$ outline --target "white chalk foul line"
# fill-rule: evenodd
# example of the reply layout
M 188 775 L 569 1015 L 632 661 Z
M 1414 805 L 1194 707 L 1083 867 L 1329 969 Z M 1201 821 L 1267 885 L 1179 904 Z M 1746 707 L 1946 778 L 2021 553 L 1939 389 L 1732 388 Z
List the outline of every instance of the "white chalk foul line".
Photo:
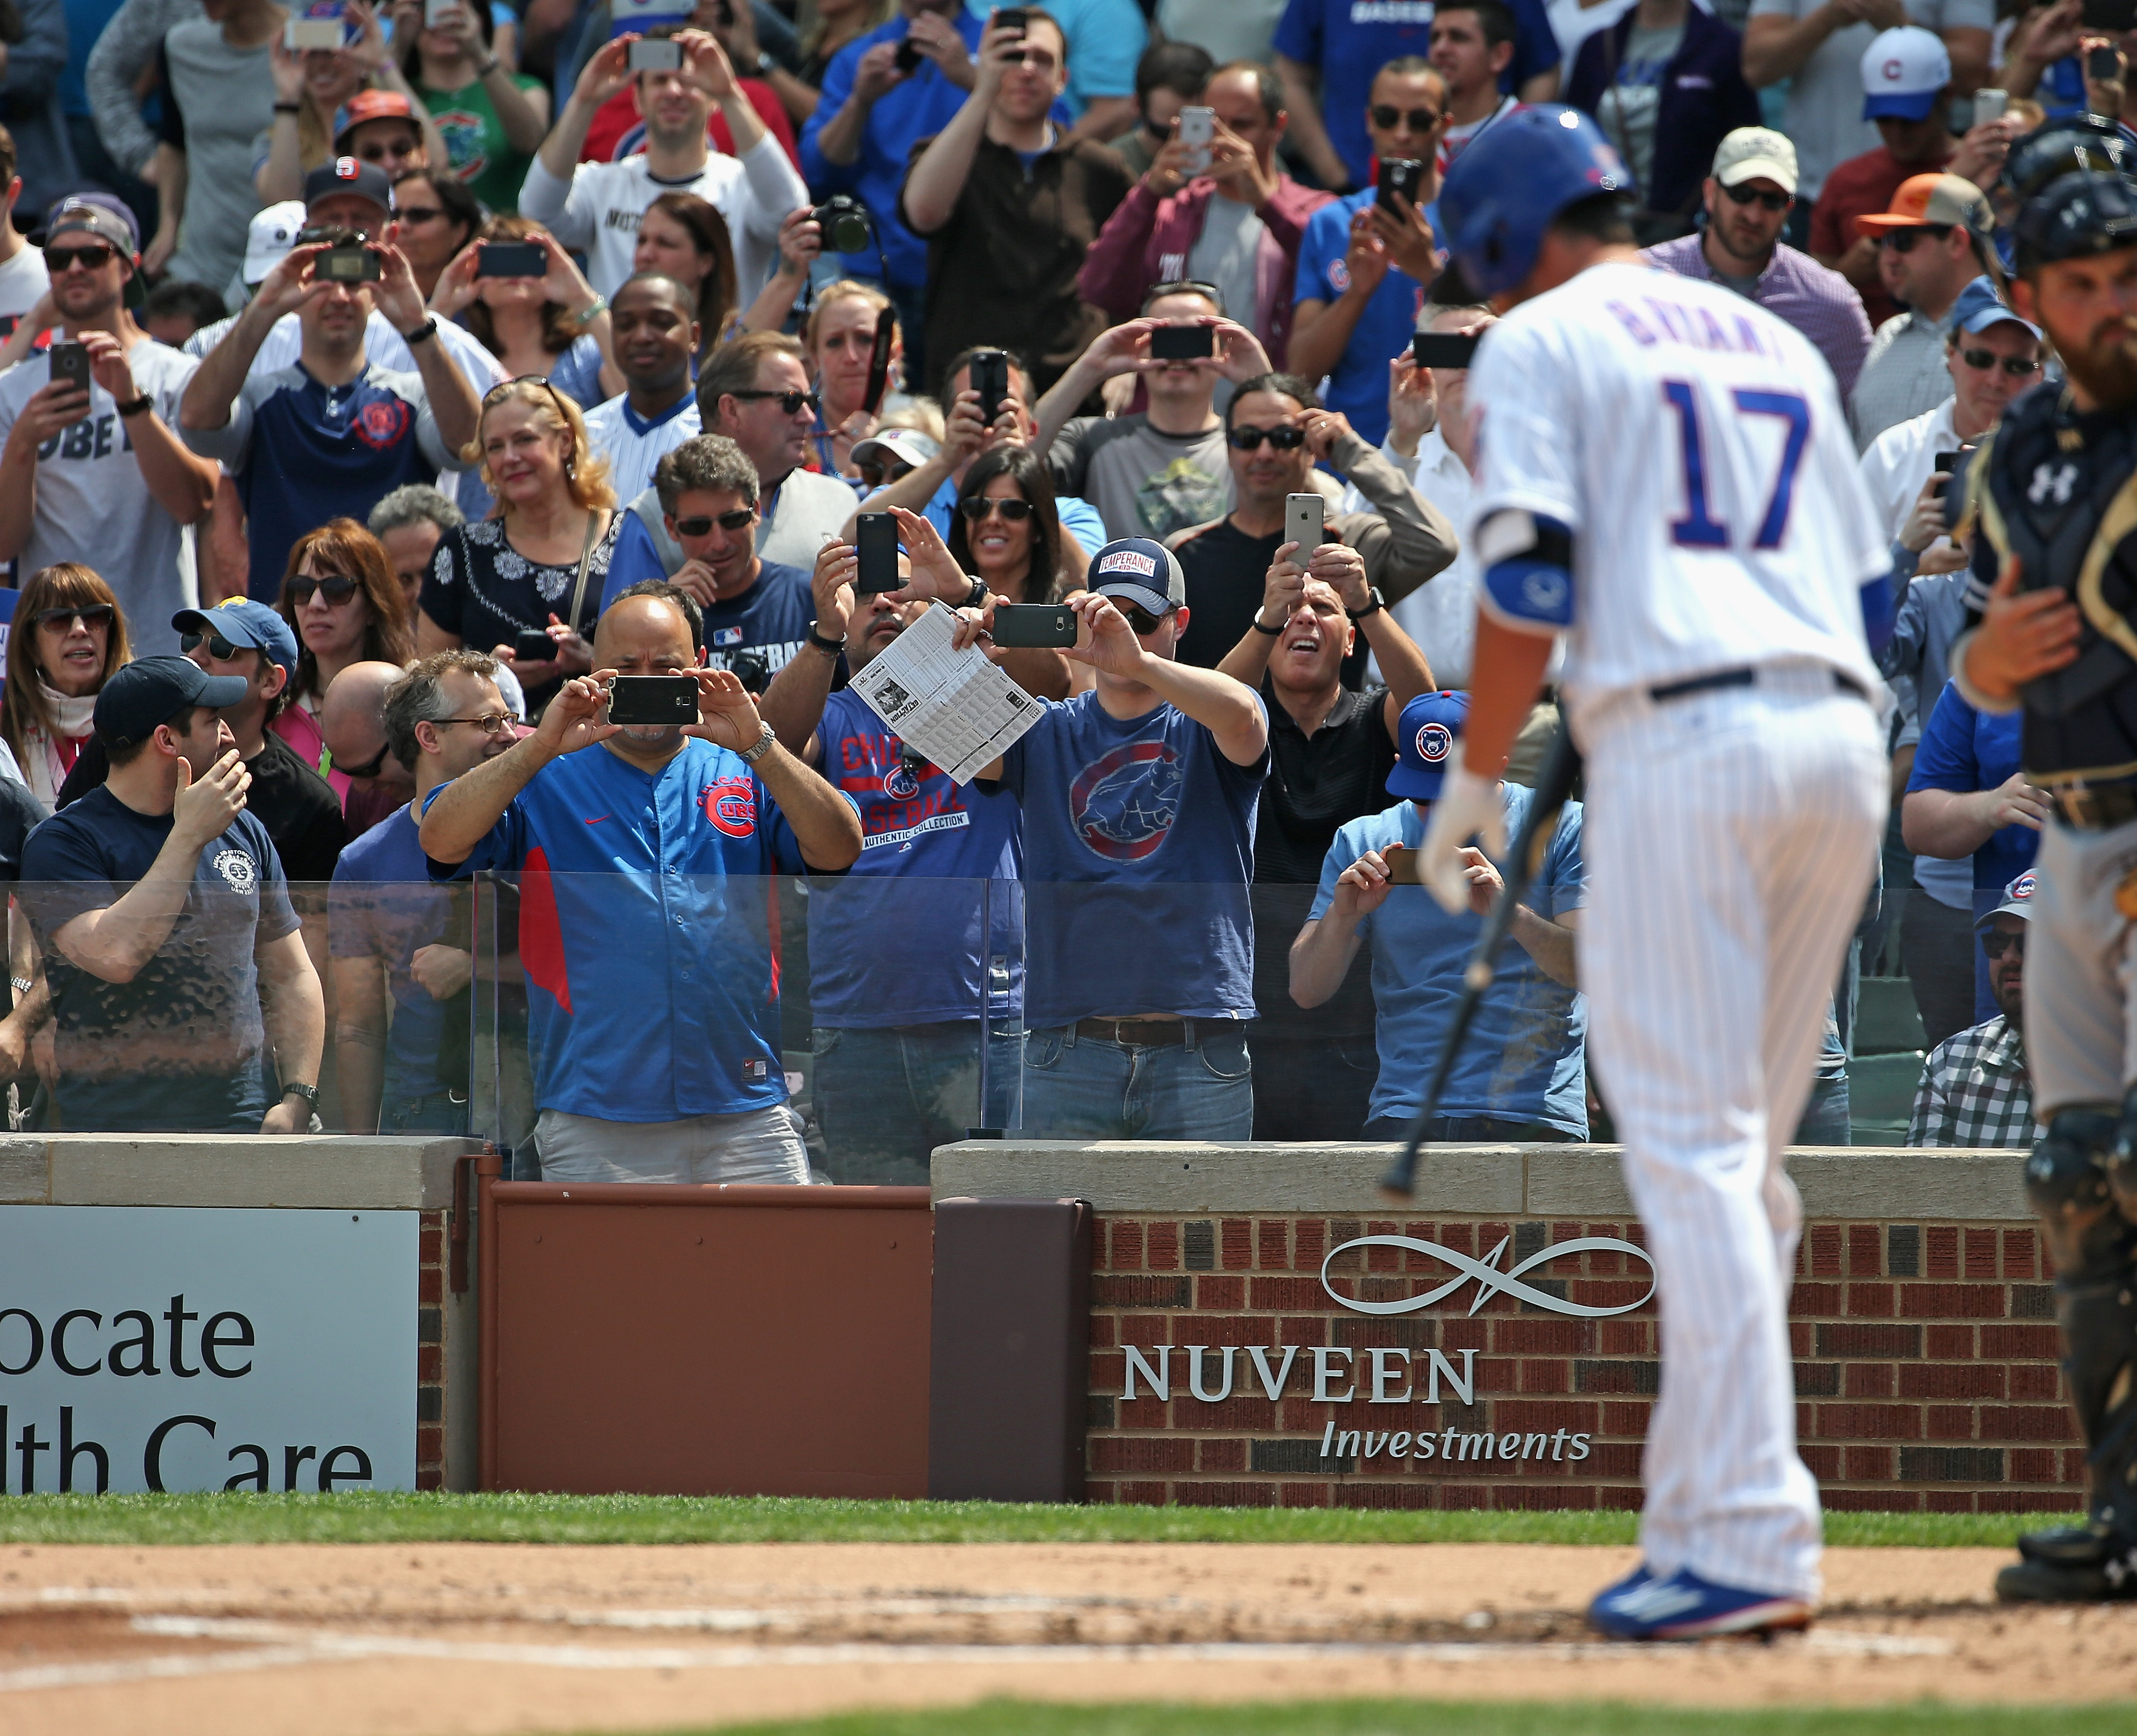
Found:
M 309 1645 L 271 1646 L 244 1651 L 193 1655 L 168 1655 L 99 1663 L 38 1666 L 0 1672 L 0 1693 L 119 1685 L 150 1680 L 174 1680 L 317 1663 L 319 1655 Z

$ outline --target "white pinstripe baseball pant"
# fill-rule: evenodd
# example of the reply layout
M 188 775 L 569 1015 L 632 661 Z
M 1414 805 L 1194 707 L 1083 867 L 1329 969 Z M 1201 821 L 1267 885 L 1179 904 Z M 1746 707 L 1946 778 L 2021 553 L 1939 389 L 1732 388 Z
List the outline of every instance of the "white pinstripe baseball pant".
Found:
M 1589 765 L 1584 839 L 1589 896 L 1579 947 L 1599 1082 L 1625 1145 L 1625 1174 L 1658 1267 L 1662 1374 L 1645 1449 L 1642 1539 L 1647 1565 L 1664 1576 L 1682 1567 L 1735 1588 L 1816 1597 L 1821 1543 L 1816 1483 L 1797 1453 L 1787 1302 L 1800 1222 L 1799 1201 L 1779 1160 L 1809 1090 L 1824 1011 L 1870 884 L 1887 804 L 1886 773 L 1872 707 L 1836 689 L 1822 666 L 1766 670 L 1759 684 L 1653 703 L 1643 693 L 1612 701 L 1575 727 Z

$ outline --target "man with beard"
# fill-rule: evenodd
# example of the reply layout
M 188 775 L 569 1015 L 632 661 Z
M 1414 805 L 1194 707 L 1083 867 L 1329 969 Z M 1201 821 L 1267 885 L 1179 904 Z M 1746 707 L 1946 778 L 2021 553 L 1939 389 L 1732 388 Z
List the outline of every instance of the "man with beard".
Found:
M 1779 240 L 1795 202 L 1799 168 L 1794 146 L 1785 135 L 1763 127 L 1747 127 L 1731 131 L 1721 142 L 1703 191 L 1707 223 L 1696 233 L 1645 249 L 1643 257 L 1663 270 L 1717 283 L 1758 304 L 1804 333 L 1830 364 L 1843 399 L 1852 391 L 1868 348 L 1871 332 L 1860 297 L 1841 275 Z
M 2031 1148 L 2035 1127 L 2032 1090 L 2023 1036 L 2024 946 L 2038 881 L 2030 870 L 2009 883 L 2001 903 L 1975 924 L 1989 965 L 1990 987 L 1998 1010 L 1993 1017 L 1950 1036 L 1929 1053 L 1915 1099 L 1906 1144 L 1911 1146 L 1981 1149 L 2004 1146 Z
M 2027 1044 L 2037 1119 L 2047 1127 L 2027 1165 L 2026 1184 L 2052 1263 L 2064 1373 L 2089 1459 L 2088 1522 L 2020 1538 L 2020 1559 L 1999 1573 L 1996 1591 L 2007 1602 L 2137 1597 L 2137 1099 L 2130 1050 L 2131 916 L 2137 913 L 2137 547 L 2115 509 L 2137 457 L 2137 159 L 2111 121 L 2081 115 L 2048 124 L 2014 146 L 2005 175 L 2018 199 L 2016 311 L 2042 329 L 2068 372 L 2063 389 L 2036 391 L 2013 406 L 1969 469 L 1969 495 L 1979 524 L 1966 627 L 1950 650 L 1951 676 L 1965 698 L 1984 711 L 2023 710 L 2021 767 L 2053 800 L 2036 863 L 2041 884 L 2027 936 Z

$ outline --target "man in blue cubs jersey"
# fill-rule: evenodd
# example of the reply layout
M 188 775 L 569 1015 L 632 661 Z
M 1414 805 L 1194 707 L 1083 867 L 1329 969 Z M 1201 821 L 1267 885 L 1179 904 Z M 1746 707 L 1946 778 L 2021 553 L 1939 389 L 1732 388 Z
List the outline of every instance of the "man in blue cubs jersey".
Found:
M 789 1111 L 779 1053 L 774 874 L 845 870 L 861 852 L 861 823 L 853 804 L 782 749 L 732 672 L 702 669 L 694 604 L 671 586 L 655 583 L 621 598 L 602 615 L 594 637 L 595 674 L 566 683 L 532 736 L 441 788 L 427 807 L 418 835 L 435 878 L 450 878 L 485 868 L 518 872 L 521 887 L 520 954 L 527 976 L 539 1153 L 548 1179 L 806 1182 L 807 1161 Z M 696 724 L 646 726 L 606 722 L 607 683 L 619 675 L 694 677 L 699 689 Z

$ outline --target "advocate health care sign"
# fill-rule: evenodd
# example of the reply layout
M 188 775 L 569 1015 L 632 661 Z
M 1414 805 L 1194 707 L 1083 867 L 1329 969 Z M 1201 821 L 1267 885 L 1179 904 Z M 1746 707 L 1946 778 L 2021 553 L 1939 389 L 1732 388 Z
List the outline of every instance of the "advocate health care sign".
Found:
M 0 1206 L 0 1493 L 414 1489 L 416 1471 L 419 1222 L 415 1212 Z

